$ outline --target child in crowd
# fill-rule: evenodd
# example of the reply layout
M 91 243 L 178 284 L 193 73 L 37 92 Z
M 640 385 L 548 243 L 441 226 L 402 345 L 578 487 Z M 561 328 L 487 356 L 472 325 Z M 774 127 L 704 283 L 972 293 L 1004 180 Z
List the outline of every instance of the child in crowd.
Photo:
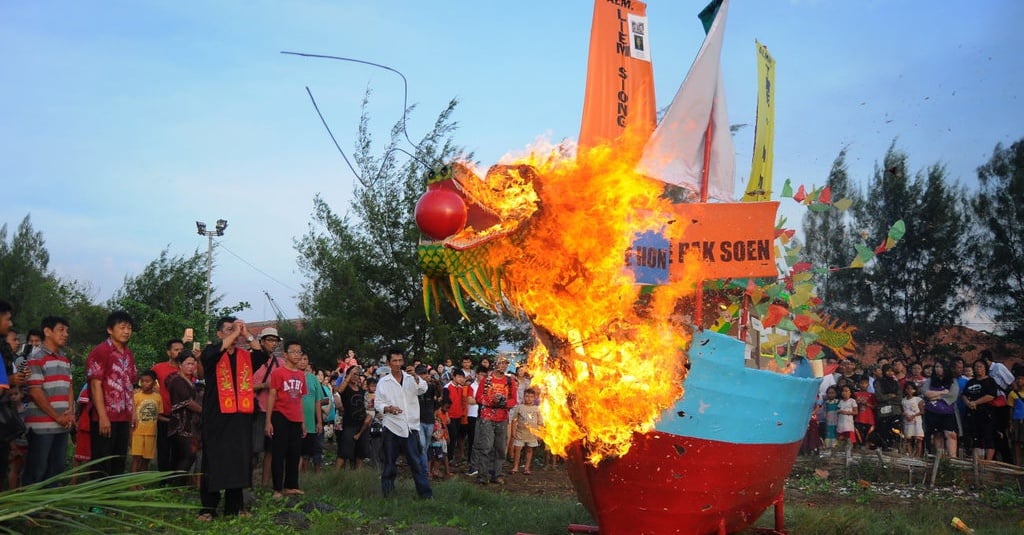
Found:
M 148 370 L 139 375 L 139 389 L 134 394 L 134 416 L 132 426 L 131 446 L 132 464 L 132 472 L 146 471 L 151 461 L 156 458 L 156 435 L 158 415 L 162 413 L 162 397 L 155 389 L 157 379 L 154 371 Z
M 1010 392 L 1007 399 L 1012 412 L 1008 435 L 1013 448 L 1014 465 L 1024 466 L 1024 370 L 1019 370 L 1015 367 L 1016 376 Z
M 91 400 L 88 389 L 88 383 L 85 383 L 80 392 L 76 401 L 76 432 L 74 437 L 75 451 L 72 460 L 72 466 L 76 467 L 91 460 L 90 416 Z M 70 481 L 74 485 L 77 481 L 77 475 Z
M 908 381 L 904 388 L 905 397 L 902 401 L 903 421 L 903 434 L 906 442 L 906 452 L 916 457 L 923 457 L 923 447 L 924 429 L 923 424 L 924 402 L 919 395 L 919 390 L 916 384 Z
M 837 438 L 838 411 L 839 407 L 838 391 L 835 386 L 829 386 L 826 390 L 826 398 L 824 402 L 824 420 L 825 424 L 824 443 L 824 449 L 830 456 L 832 449 L 836 446 Z
M 558 455 L 554 454 L 550 448 L 540 440 L 538 440 L 539 447 L 541 448 L 544 460 L 544 470 L 548 470 L 557 469 L 559 461 L 564 463 L 565 459 Z M 531 387 L 534 391 L 536 396 L 536 400 L 533 404 L 539 406 L 541 397 L 543 395 L 543 391 L 537 387 Z M 524 392 L 524 399 L 525 397 L 525 390 Z
M 368 372 L 365 384 L 366 392 L 364 396 L 366 413 L 371 420 L 370 426 L 368 430 L 369 438 L 369 446 L 368 451 L 370 463 L 372 466 L 379 470 L 383 467 L 382 432 L 383 427 L 382 414 L 378 414 L 375 409 L 375 402 L 376 390 L 378 379 Z
M 848 385 L 843 385 L 841 390 L 837 413 L 837 437 L 839 441 L 845 445 L 845 451 L 848 458 L 851 452 L 853 444 L 857 443 L 856 430 L 854 423 L 855 418 L 858 413 L 857 402 L 853 397 L 852 388 Z
M 510 473 L 516 474 L 519 469 L 521 454 L 526 446 L 525 460 L 523 464 L 523 474 L 530 475 L 532 462 L 535 448 L 539 445 L 537 437 L 533 431 L 542 425 L 539 408 L 536 404 L 536 391 L 532 388 L 527 388 L 524 392 L 524 401 L 513 408 L 510 418 L 513 435 L 513 466 Z
M 905 382 L 912 382 L 918 387 L 918 391 L 922 387 L 925 379 L 923 372 L 923 367 L 921 363 L 915 362 L 910 366 L 909 373 Z
M 27 434 L 23 434 L 12 441 L 8 459 L 8 466 L 7 481 L 9 490 L 21 487 L 21 477 L 28 449 Z M 14 403 L 17 407 L 19 417 L 24 421 L 27 410 L 27 405 L 26 401 L 28 397 L 26 391 L 23 387 L 14 387 L 9 389 L 11 402 Z M 26 369 L 22 366 L 22 370 Z M 4 477 L 1 473 L 0 477 Z
M 869 382 L 869 378 L 866 374 L 858 377 L 858 383 L 859 389 L 855 392 L 853 397 L 857 402 L 857 407 L 858 411 L 854 423 L 856 430 L 858 441 L 861 446 L 870 442 L 874 443 L 874 435 L 876 421 L 874 412 L 876 406 L 876 402 L 874 394 L 868 391 Z
M 428 453 L 429 465 L 429 470 L 431 477 L 448 479 L 452 476 L 448 459 L 448 446 L 449 440 L 448 427 L 451 421 L 448 413 L 451 403 L 448 399 L 444 399 L 435 411 L 435 420 Z M 443 476 L 441 472 L 442 467 L 444 471 Z

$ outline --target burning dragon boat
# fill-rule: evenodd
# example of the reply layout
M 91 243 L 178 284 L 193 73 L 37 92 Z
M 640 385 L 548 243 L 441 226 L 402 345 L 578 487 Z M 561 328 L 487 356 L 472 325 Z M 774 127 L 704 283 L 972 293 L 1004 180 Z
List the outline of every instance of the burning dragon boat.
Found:
M 732 533 L 748 527 L 771 505 L 776 505 L 776 529 L 781 531 L 782 490 L 807 426 L 819 380 L 747 367 L 745 342 L 704 328 L 705 281 L 778 276 L 774 244 L 777 202 L 767 202 L 770 183 L 762 169 L 744 200 L 760 202 L 731 202 L 735 162 L 718 65 L 727 1 L 715 0 L 702 14 L 708 36 L 665 117 L 657 124 L 645 4 L 639 1 L 595 3 L 581 135 L 577 146 L 536 147 L 527 155 L 492 166 L 483 177 L 470 162 L 457 162 L 428 174 L 428 190 L 416 207 L 416 222 L 427 237 L 418 250 L 427 315 L 447 299 L 466 315 L 467 301 L 530 320 L 538 343 L 530 358 L 531 371 L 544 394 L 542 437 L 549 447 L 568 456 L 569 475 L 581 500 L 598 523 L 600 533 Z M 770 154 L 770 147 L 755 139 L 755 146 Z

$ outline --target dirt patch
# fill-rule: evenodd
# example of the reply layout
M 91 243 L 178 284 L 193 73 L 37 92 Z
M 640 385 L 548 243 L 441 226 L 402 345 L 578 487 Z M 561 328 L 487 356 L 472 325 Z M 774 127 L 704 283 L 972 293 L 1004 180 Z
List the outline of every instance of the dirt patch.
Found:
M 521 471 L 509 474 L 510 464 L 506 463 L 504 476 L 504 484 L 493 484 L 481 485 L 481 488 L 496 492 L 507 492 L 519 495 L 542 496 L 575 499 L 576 493 L 568 477 L 563 463 L 559 463 L 556 467 L 548 468 L 541 466 L 534 467 L 528 475 Z M 457 474 L 453 477 L 469 482 L 477 482 L 477 477 L 465 475 L 464 471 L 452 470 Z
M 522 495 L 543 496 L 550 496 L 562 498 L 575 498 L 576 493 L 567 475 L 564 464 L 560 464 L 556 467 L 549 469 L 542 468 L 534 469 L 531 474 L 518 473 L 505 475 L 505 485 L 488 485 L 488 487 L 500 487 L 509 492 Z

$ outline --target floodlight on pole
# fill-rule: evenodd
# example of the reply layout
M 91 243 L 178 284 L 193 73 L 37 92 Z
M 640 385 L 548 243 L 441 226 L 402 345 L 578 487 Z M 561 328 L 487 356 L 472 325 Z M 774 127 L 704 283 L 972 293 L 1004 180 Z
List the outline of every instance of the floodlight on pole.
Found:
M 228 224 L 227 220 L 223 219 L 217 219 L 214 230 L 207 230 L 206 222 L 196 221 L 197 234 L 208 237 L 207 266 L 207 275 L 205 301 L 205 309 L 206 323 L 205 332 L 209 335 L 210 300 L 212 285 L 212 264 L 213 238 L 223 236 Z

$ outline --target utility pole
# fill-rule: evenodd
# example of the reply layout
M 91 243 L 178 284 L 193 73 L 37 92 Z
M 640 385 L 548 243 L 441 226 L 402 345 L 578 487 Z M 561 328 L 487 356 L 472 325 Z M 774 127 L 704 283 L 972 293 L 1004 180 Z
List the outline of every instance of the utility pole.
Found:
M 207 230 L 206 222 L 196 221 L 197 234 L 208 237 L 207 268 L 206 273 L 207 275 L 204 312 L 206 320 L 204 331 L 209 338 L 210 305 L 212 282 L 212 266 L 213 238 L 223 236 L 229 223 L 224 219 L 217 219 L 214 230 Z

